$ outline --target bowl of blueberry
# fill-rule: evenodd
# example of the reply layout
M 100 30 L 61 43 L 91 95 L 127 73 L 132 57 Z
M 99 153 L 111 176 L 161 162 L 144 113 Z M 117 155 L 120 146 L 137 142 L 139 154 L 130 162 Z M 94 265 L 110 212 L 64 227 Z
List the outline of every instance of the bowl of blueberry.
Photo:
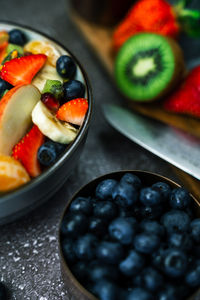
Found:
M 104 300 L 173 300 L 200 299 L 200 256 L 200 204 L 187 190 L 171 180 L 160 175 L 144 171 L 120 171 L 102 176 L 93 180 L 79 190 L 68 203 L 61 218 L 59 229 L 59 249 L 62 275 L 68 290 L 73 299 L 93 300 L 97 299 Z
M 53 39 L 39 32 L 17 24 L 2 22 L 0 26 L 0 224 L 13 220 L 26 213 L 49 198 L 63 185 L 79 158 L 86 139 L 92 111 L 92 104 L 91 91 L 87 76 L 83 68 L 77 59 L 68 49 Z

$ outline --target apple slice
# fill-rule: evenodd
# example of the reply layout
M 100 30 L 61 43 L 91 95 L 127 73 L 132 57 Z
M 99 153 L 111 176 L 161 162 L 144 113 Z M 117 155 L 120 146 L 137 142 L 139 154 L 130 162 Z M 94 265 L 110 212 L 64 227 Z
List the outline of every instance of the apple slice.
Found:
M 41 94 L 37 88 L 30 84 L 29 85 L 17 86 L 8 91 L 5 95 L 0 102 L 0 153 L 6 155 L 10 155 L 15 144 L 18 143 L 21 138 L 26 134 L 30 127 L 32 122 L 31 113 L 34 107 L 40 99 Z

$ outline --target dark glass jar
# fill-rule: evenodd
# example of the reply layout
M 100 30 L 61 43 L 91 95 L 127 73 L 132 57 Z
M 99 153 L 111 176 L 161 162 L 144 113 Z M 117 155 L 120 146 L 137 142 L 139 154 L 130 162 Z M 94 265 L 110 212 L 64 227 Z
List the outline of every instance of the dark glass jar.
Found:
M 96 24 L 101 25 L 110 26 L 115 25 L 123 18 L 130 7 L 135 1 L 133 0 L 78 0 L 71 0 L 71 6 L 74 11 L 79 15 L 86 20 Z

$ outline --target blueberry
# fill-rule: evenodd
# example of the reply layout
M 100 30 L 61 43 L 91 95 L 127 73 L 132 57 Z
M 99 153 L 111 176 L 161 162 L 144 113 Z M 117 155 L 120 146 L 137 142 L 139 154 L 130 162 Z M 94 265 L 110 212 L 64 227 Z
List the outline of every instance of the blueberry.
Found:
M 127 300 L 152 300 L 154 299 L 152 295 L 149 292 L 142 288 L 134 288 L 128 295 L 126 299 Z
M 190 219 L 188 215 L 184 212 L 180 210 L 171 210 L 163 215 L 162 218 L 162 222 L 166 229 L 169 234 L 176 232 L 176 233 L 181 232 L 187 232 L 189 229 L 190 223 Z
M 89 277 L 91 281 L 96 282 L 102 279 L 109 279 L 114 280 L 114 281 L 118 279 L 118 271 L 115 266 L 111 265 L 102 264 L 102 262 L 97 261 L 93 261 L 89 266 Z
M 75 75 L 76 71 L 76 65 L 74 61 L 70 56 L 66 55 L 61 55 L 56 62 L 56 69 L 58 73 L 61 77 L 66 79 L 70 79 Z
M 66 258 L 67 263 L 71 264 L 75 262 L 76 261 L 76 257 L 73 246 L 74 248 L 73 240 L 68 238 L 64 238 L 61 245 L 62 245 L 62 249 L 65 260 Z
M 27 42 L 27 39 L 25 35 L 22 31 L 17 29 L 12 29 L 14 30 L 9 31 L 9 43 L 10 43 L 22 46 Z
M 83 234 L 88 228 L 88 218 L 84 215 L 80 213 L 72 213 L 67 215 L 63 218 L 63 219 L 61 227 L 61 232 L 63 235 L 67 235 L 71 237 L 76 237 L 79 235 Z
M 7 290 L 5 285 L 1 282 L 0 283 L 0 300 L 4 300 L 8 299 Z
M 158 294 L 158 300 L 180 300 L 180 299 L 177 295 L 177 291 L 176 293 L 177 288 L 171 285 L 166 285 Z
M 88 262 L 86 261 L 79 261 L 71 267 L 72 271 L 72 272 L 77 279 L 82 283 L 88 282 L 87 281 L 89 275 L 88 274 Z
M 146 187 L 146 188 L 141 189 L 139 198 L 143 205 L 148 206 L 155 206 L 161 203 L 162 201 L 161 195 L 159 191 L 150 187 Z
M 163 206 L 161 205 L 157 205 L 159 206 L 152 206 L 154 207 L 147 206 L 143 206 L 140 208 L 140 212 L 141 218 L 146 218 L 152 220 L 159 218 L 162 215 L 163 211 Z
M 141 254 L 137 253 L 138 252 L 134 250 L 130 250 L 129 254 L 128 255 L 125 259 L 120 262 L 119 267 L 120 271 L 125 275 L 128 276 L 132 276 L 137 274 L 143 267 L 145 263 L 145 259 L 144 258 Z
M 83 83 L 77 80 L 69 80 L 63 84 L 63 90 L 65 102 L 68 100 L 70 100 L 78 98 L 83 98 L 85 94 L 85 87 Z
M 168 245 L 162 244 L 161 245 L 158 250 L 153 253 L 152 254 L 152 265 L 156 267 L 157 269 L 161 270 L 163 266 L 163 259 L 165 252 L 166 248 L 168 248 Z
M 171 192 L 171 188 L 170 187 L 167 183 L 163 182 L 158 182 L 154 184 L 153 183 L 152 188 L 159 191 L 164 199 L 166 200 L 168 199 Z
M 149 233 L 157 235 L 161 237 L 163 236 L 165 232 L 165 228 L 160 224 L 156 221 L 152 220 L 145 219 L 147 220 L 143 220 L 140 224 L 140 226 L 141 230 Z
M 187 257 L 184 252 L 178 249 L 168 249 L 167 251 L 166 249 L 163 259 L 163 270 L 169 277 L 176 278 L 182 276 L 185 272 L 187 268 L 187 261 L 188 263 Z
M 140 252 L 145 254 L 149 254 L 153 252 L 159 247 L 160 243 L 160 238 L 156 235 L 145 232 L 139 234 L 134 237 L 134 243 L 133 241 L 136 250 Z
M 152 267 L 148 267 L 144 269 L 143 270 L 141 274 L 141 283 L 142 287 L 143 287 L 152 292 L 154 292 L 158 290 L 163 284 L 164 283 L 164 279 L 162 275 L 155 269 L 152 268 Z
M 0 98 L 1 98 L 6 90 L 10 90 L 13 86 L 6 81 L 0 78 Z
M 112 221 L 109 226 L 109 233 L 111 237 L 112 238 L 118 241 L 123 244 L 127 245 L 131 243 L 133 239 L 134 233 L 135 235 L 137 222 L 134 218 L 117 218 Z
M 97 295 L 100 300 L 115 300 L 119 299 L 118 297 L 119 293 L 118 288 L 115 284 L 108 280 L 104 279 L 97 282 L 94 287 L 95 294 Z
M 132 210 L 122 207 L 119 207 L 119 217 L 125 218 L 128 217 L 132 217 L 133 215 L 134 214 Z
M 124 254 L 123 247 L 119 243 L 103 241 L 97 246 L 96 253 L 97 258 L 101 260 L 102 262 L 110 264 L 117 264 L 122 258 Z
M 113 191 L 112 196 L 115 202 L 119 205 L 123 207 L 128 207 L 132 206 L 135 202 L 137 202 L 138 197 L 138 193 L 136 189 L 131 185 L 124 182 L 125 183 L 119 183 L 115 188 Z
M 112 193 L 117 184 L 117 181 L 113 179 L 107 179 L 102 181 L 97 185 L 95 193 L 97 198 L 102 199 L 100 200 L 105 200 L 109 198 L 112 198 Z
M 92 234 L 88 233 L 88 234 L 82 236 L 78 238 L 74 245 L 74 250 L 77 257 L 81 260 L 90 260 L 94 258 L 98 239 Z
M 37 155 L 38 161 L 39 161 L 41 165 L 46 166 L 50 166 L 55 162 L 58 157 L 56 145 L 55 143 L 48 141 L 39 147 Z
M 191 229 L 191 235 L 195 242 L 200 243 L 200 218 L 193 220 L 190 225 Z
M 168 241 L 169 245 L 169 247 L 174 248 L 178 248 L 185 251 L 189 251 L 193 247 L 193 243 L 191 238 L 189 234 L 185 233 L 186 234 L 178 233 L 172 233 L 169 237 Z
M 74 199 L 71 204 L 69 210 L 72 212 L 79 212 L 84 214 L 89 215 L 91 214 L 93 209 L 92 204 L 91 198 L 83 197 L 78 197 Z
M 185 278 L 186 283 L 191 287 L 199 287 L 200 285 L 200 268 L 195 268 L 197 269 L 194 269 L 188 272 Z
M 102 202 L 97 202 L 95 207 L 94 208 L 94 216 L 109 220 L 113 219 L 117 214 L 117 209 L 116 204 L 110 201 L 100 201 Z
M 89 231 L 97 236 L 101 236 L 105 235 L 105 234 L 107 231 L 107 222 L 104 220 L 100 218 L 95 217 L 91 217 L 89 220 Z
M 183 209 L 188 208 L 191 202 L 191 198 L 189 192 L 183 188 L 175 188 L 177 189 L 173 189 L 170 196 L 170 206 L 174 209 Z
M 134 188 L 139 189 L 140 189 L 142 185 L 141 181 L 138 176 L 135 175 L 130 173 L 125 173 L 127 174 L 123 175 L 120 181 L 120 183 L 123 183 L 121 184 L 126 183 L 132 185 Z

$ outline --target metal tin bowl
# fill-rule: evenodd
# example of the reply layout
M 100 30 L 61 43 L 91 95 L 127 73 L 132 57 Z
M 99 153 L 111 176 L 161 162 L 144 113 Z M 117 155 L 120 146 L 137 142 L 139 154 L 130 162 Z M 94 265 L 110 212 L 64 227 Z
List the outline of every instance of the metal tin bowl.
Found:
M 68 210 L 71 203 L 76 197 L 81 196 L 85 197 L 90 195 L 94 193 L 95 187 L 103 180 L 110 178 L 118 180 L 127 172 L 137 175 L 142 181 L 144 185 L 149 186 L 159 181 L 165 182 L 171 186 L 171 188 L 176 188 L 181 186 L 173 181 L 161 175 L 145 171 L 131 170 L 122 171 L 111 173 L 104 175 L 95 179 L 84 186 L 76 193 L 73 196 L 68 202 L 61 217 L 58 234 L 59 250 L 61 269 L 62 276 L 65 283 L 66 288 L 69 293 L 70 297 L 75 300 L 97 300 L 97 298 L 84 288 L 78 281 L 72 273 L 65 260 L 63 254 L 61 246 L 61 239 L 60 230 L 62 222 L 64 216 Z M 200 204 L 195 197 L 191 195 L 193 202 L 194 206 L 198 216 L 200 217 Z M 189 298 L 191 300 L 195 300 L 200 299 L 200 289 L 196 294 Z
M 50 41 L 60 50 L 61 54 L 66 54 L 71 56 L 74 60 L 77 66 L 77 71 L 76 78 L 84 83 L 86 88 L 86 94 L 85 96 L 88 100 L 89 106 L 88 111 L 83 124 L 76 138 L 65 151 L 58 161 L 51 167 L 46 170 L 39 176 L 23 186 L 10 192 L 6 193 L 0 195 L 0 224 L 8 223 L 20 217 L 41 204 L 53 195 L 65 182 L 78 161 L 86 139 L 89 125 L 90 123 L 92 111 L 92 95 L 90 85 L 86 74 L 83 68 L 77 59 L 68 49 L 56 41 L 44 34 L 30 28 L 15 23 L 0 21 L 0 30 L 6 30 L 8 31 L 14 28 L 20 29 L 31 39 L 40 39 Z

